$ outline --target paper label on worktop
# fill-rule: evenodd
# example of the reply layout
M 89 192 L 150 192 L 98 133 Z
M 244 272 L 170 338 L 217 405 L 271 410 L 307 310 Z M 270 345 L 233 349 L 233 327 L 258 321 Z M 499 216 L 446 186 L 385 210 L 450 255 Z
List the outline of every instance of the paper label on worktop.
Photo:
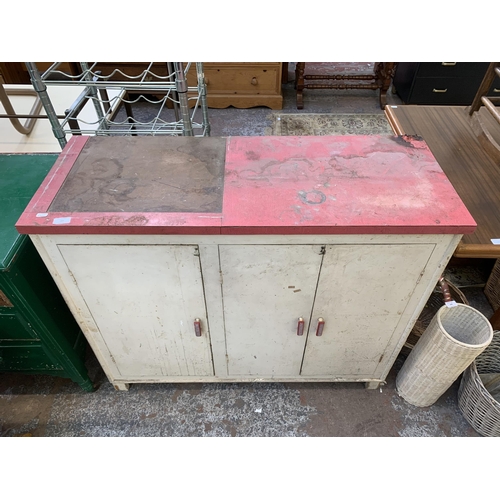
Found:
M 497 239 L 491 239 L 492 244 L 496 245 L 500 245 L 500 238 L 495 238 Z
M 59 217 L 61 218 L 56 218 L 53 220 L 53 224 L 67 224 L 71 222 L 71 217 Z

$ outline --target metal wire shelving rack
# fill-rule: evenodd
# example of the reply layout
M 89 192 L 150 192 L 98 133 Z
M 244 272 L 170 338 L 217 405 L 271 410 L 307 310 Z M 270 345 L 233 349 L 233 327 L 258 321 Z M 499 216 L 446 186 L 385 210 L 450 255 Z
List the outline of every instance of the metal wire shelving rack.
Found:
M 154 68 L 152 63 L 145 63 L 146 68 L 136 75 L 130 75 L 117 68 L 104 74 L 99 68 L 99 63 L 78 62 L 76 74 L 70 74 L 59 69 L 60 62 L 53 63 L 42 75 L 34 62 L 25 62 L 32 83 L 39 96 L 52 127 L 54 134 L 62 148 L 67 144 L 66 135 L 69 133 L 75 135 L 165 135 L 206 136 L 210 135 L 206 96 L 206 87 L 202 62 L 190 63 L 166 62 L 163 73 Z M 65 112 L 64 116 L 56 114 L 47 91 L 47 86 L 78 86 L 82 88 L 82 92 Z M 83 120 L 79 115 L 83 109 L 91 101 L 97 117 L 92 122 Z M 139 102 L 146 103 L 150 112 L 138 119 L 134 115 L 133 106 Z M 188 86 L 187 75 L 194 65 L 196 77 L 196 85 Z

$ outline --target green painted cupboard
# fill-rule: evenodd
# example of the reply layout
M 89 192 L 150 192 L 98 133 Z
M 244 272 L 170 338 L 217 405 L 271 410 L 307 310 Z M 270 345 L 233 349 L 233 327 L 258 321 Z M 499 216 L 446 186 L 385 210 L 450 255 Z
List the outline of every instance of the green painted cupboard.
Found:
M 0 154 L 0 367 L 0 373 L 11 372 L 21 372 L 33 374 L 48 374 L 68 378 L 79 384 L 85 391 L 93 391 L 93 386 L 85 366 L 87 342 L 29 237 L 18 233 L 14 225 L 56 160 L 58 155 L 54 154 Z

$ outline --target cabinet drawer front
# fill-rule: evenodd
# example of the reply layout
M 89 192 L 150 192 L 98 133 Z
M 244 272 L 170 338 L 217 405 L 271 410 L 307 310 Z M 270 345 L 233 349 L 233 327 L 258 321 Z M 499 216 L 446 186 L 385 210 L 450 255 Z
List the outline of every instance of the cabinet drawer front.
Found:
M 5 343 L 0 342 L 0 372 L 12 372 L 16 371 L 37 372 L 45 371 L 62 370 L 61 366 L 53 362 L 46 353 L 40 342 L 16 342 L 9 345 Z
M 162 376 L 207 376 L 214 375 L 198 248 L 194 245 L 59 245 L 59 249 L 99 330 L 86 334 L 101 335 L 122 377 L 138 379 L 155 378 Z M 197 336 L 197 320 L 199 318 L 201 336 Z
M 234 94 L 280 94 L 280 80 L 279 68 L 274 65 L 261 65 L 251 66 L 235 65 L 233 66 L 222 66 L 219 68 L 205 67 L 204 72 L 208 95 L 217 93 Z
M 415 82 L 412 91 L 410 100 L 412 104 L 423 104 L 427 105 L 438 104 L 470 105 L 478 89 L 481 80 L 475 81 L 465 78 L 418 78 Z
M 37 338 L 36 334 L 22 318 L 17 313 L 7 314 L 0 310 L 0 340 L 10 340 L 14 339 L 18 340 L 27 339 L 25 340 Z
M 424 77 L 469 77 L 480 82 L 484 76 L 489 64 L 490 63 L 478 62 L 428 62 L 424 63 L 420 63 L 417 73 L 417 78 Z

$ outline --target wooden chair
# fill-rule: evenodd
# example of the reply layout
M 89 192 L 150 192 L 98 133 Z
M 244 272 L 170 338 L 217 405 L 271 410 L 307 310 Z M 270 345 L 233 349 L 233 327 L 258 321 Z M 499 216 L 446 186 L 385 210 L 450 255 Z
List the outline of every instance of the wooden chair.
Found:
M 295 72 L 295 82 L 297 109 L 303 109 L 303 89 L 367 89 L 380 91 L 379 98 L 381 109 L 384 109 L 386 103 L 386 93 L 389 88 L 395 72 L 396 63 L 392 62 L 378 63 L 374 63 L 373 73 L 369 74 L 331 74 L 327 75 L 311 74 L 306 74 L 306 63 L 302 62 L 297 62 Z M 327 79 L 328 83 L 305 83 L 309 80 L 316 82 Z M 356 81 L 360 81 L 365 83 L 352 83 Z
M 500 96 L 496 97 L 488 96 L 487 95 L 496 77 L 500 77 L 500 62 L 491 62 L 486 72 L 482 82 L 468 111 L 472 127 L 476 134 L 490 154 L 500 158 L 500 143 L 493 137 L 492 133 L 491 124 L 487 124 L 479 112 L 481 107 L 484 106 L 496 121 L 495 125 L 500 126 L 500 113 L 499 108 L 494 104 L 500 104 Z
M 1 114 L 0 118 L 8 118 L 16 130 L 23 135 L 29 135 L 31 132 L 36 122 L 36 119 L 41 117 L 40 112 L 42 108 L 42 102 L 35 90 L 31 89 L 5 89 L 2 83 L 0 83 L 0 101 L 7 114 Z M 22 96 L 28 96 L 35 97 L 35 100 L 30 112 L 27 114 L 20 114 L 15 111 L 9 98 L 9 95 Z M 23 118 L 27 120 L 23 123 L 19 120 Z

